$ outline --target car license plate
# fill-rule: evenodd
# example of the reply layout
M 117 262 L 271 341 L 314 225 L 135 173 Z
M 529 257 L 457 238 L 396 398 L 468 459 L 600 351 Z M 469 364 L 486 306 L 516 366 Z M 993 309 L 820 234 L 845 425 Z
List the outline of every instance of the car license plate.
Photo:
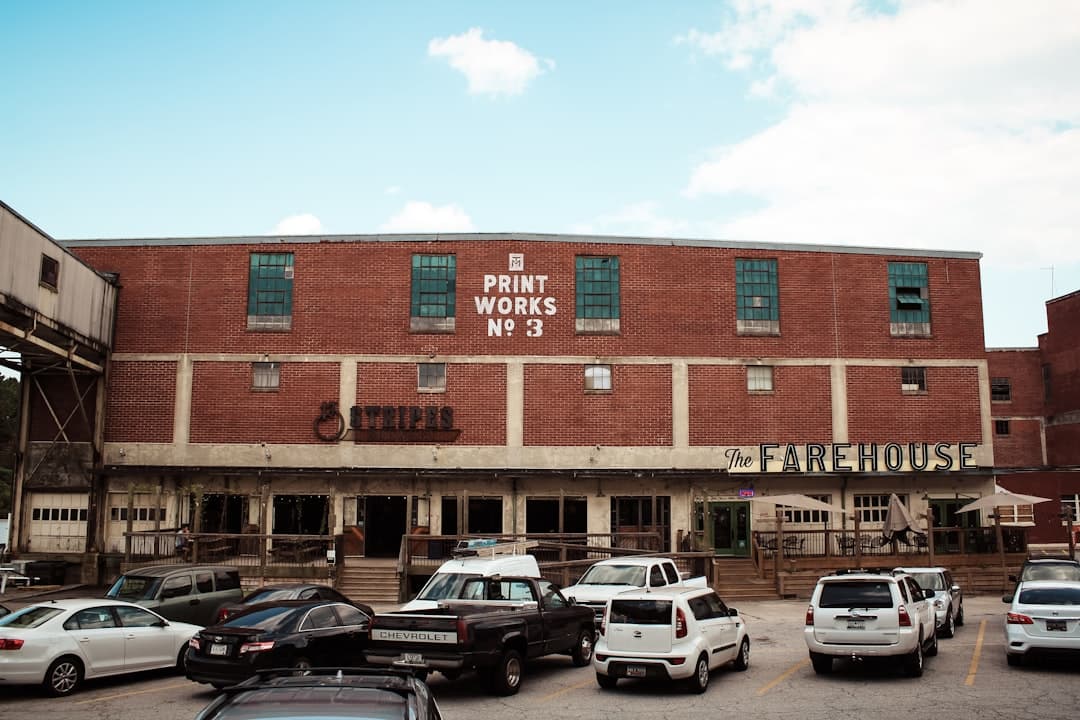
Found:
M 1046 627 L 1047 631 L 1067 631 L 1067 624 L 1065 620 L 1046 620 Z
M 646 671 L 646 667 L 641 665 L 629 665 L 626 670 L 627 674 L 627 677 L 645 677 L 647 673 Z
M 865 626 L 863 621 L 859 620 L 849 620 L 847 623 L 847 629 L 860 630 L 864 629 Z
M 401 661 L 403 664 L 414 665 L 421 665 L 425 662 L 422 654 L 410 653 L 403 653 Z
M 212 644 L 210 648 L 210 655 L 217 656 L 224 656 L 228 654 L 228 646 L 224 644 Z

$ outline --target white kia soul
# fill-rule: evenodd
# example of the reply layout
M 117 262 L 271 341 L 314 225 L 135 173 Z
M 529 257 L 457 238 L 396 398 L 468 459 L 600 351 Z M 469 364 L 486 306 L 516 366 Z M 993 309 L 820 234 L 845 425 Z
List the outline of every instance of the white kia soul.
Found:
M 692 691 L 700 693 L 707 689 L 711 670 L 730 664 L 737 670 L 745 670 L 749 665 L 750 642 L 745 624 L 735 609 L 728 608 L 711 588 L 672 586 L 650 590 L 634 590 L 619 594 L 608 601 L 592 658 L 598 684 L 605 689 L 614 688 L 620 678 L 637 678 L 662 681 L 685 681 Z

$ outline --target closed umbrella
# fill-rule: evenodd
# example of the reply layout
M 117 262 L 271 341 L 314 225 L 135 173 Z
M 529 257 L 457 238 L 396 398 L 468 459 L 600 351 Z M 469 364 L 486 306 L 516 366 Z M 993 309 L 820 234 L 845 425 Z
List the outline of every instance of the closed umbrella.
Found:
M 882 530 L 889 541 L 900 540 L 909 545 L 908 532 L 921 532 L 910 512 L 894 492 L 890 496 Z

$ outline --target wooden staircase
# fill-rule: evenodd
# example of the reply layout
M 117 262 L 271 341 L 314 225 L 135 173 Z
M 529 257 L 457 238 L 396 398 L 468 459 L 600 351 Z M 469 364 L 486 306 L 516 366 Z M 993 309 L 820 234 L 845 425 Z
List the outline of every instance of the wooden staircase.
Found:
M 778 599 L 773 578 L 760 578 L 752 559 L 746 558 L 718 558 L 713 560 L 714 581 L 713 586 L 725 603 L 734 604 L 741 600 L 755 600 Z
M 397 570 L 397 558 L 378 558 L 348 557 L 343 565 L 338 567 L 338 575 L 335 585 L 338 590 L 353 600 L 371 605 L 395 604 L 400 602 L 399 596 L 400 580 Z

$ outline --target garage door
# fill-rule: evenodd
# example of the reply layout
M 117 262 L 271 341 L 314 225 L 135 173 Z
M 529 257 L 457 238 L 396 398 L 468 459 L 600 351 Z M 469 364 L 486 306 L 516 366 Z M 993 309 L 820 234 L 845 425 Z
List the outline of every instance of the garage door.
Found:
M 35 492 L 30 494 L 30 539 L 29 550 L 33 552 L 86 552 L 86 543 L 88 504 L 88 495 L 71 493 L 43 493 Z

